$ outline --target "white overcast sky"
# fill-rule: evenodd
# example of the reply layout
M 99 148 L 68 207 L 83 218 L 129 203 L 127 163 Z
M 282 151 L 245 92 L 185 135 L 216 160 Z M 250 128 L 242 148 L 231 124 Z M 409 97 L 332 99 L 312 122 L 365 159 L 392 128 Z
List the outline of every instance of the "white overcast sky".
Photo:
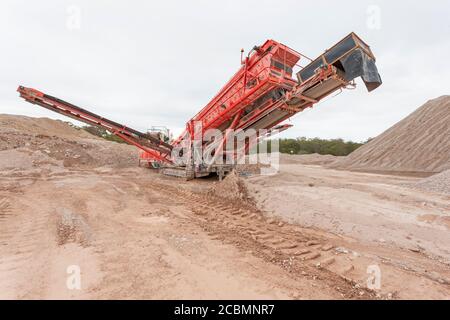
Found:
M 449 0 L 423 1 L 319 1 L 105 1 L 16 1 L 1 0 L 0 5 L 0 113 L 60 118 L 57 114 L 24 102 L 15 91 L 18 85 L 32 87 L 143 131 L 151 125 L 165 125 L 178 132 L 192 116 L 210 100 L 239 67 L 241 48 L 248 50 L 270 38 L 281 42 L 311 57 L 315 57 L 350 32 L 355 31 L 369 44 L 377 57 L 377 64 L 384 83 L 379 89 L 369 94 L 361 82 L 358 88 L 322 102 L 311 109 L 295 116 L 289 121 L 295 126 L 283 135 L 289 137 L 299 136 L 349 139 L 360 141 L 377 135 L 410 113 L 429 99 L 450 93 L 450 4 Z

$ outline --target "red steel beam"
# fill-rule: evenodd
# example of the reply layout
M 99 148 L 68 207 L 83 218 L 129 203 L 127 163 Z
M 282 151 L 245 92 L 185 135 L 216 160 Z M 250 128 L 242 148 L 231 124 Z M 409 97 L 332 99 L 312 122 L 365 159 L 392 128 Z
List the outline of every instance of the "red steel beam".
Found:
M 173 163 L 166 157 L 170 156 L 172 146 L 166 143 L 148 135 L 100 116 L 64 101 L 46 94 L 35 89 L 20 86 L 17 90 L 22 98 L 31 103 L 39 105 L 50 110 L 69 117 L 78 121 L 103 128 L 118 136 L 125 141 L 135 146 L 148 153 L 157 160 L 169 163 Z

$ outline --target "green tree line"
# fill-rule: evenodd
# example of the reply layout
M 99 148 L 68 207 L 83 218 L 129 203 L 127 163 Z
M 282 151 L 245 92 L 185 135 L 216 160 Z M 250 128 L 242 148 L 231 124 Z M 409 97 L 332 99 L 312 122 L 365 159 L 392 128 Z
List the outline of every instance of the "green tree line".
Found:
M 295 139 L 279 139 L 279 150 L 281 153 L 294 154 L 311 154 L 316 153 L 324 155 L 329 154 L 337 156 L 346 156 L 364 144 L 350 141 L 345 141 L 342 139 L 328 139 L 312 138 L 300 137 Z M 83 126 L 82 129 L 92 134 L 103 138 L 107 140 L 121 143 L 125 143 L 122 139 L 108 132 L 104 129 L 93 126 Z M 271 140 L 268 141 L 267 149 L 270 153 L 271 147 Z
M 345 156 L 349 154 L 364 144 L 351 141 L 345 141 L 342 139 L 328 139 L 312 138 L 301 137 L 294 139 L 279 139 L 279 149 L 281 153 L 294 154 L 311 154 L 316 153 L 324 155 L 328 154 L 336 156 Z

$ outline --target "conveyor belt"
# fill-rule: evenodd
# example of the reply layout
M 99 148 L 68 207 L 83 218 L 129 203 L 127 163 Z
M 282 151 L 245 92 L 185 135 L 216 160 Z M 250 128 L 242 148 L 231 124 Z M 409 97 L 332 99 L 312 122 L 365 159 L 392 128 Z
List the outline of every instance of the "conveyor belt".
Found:
M 37 104 L 45 108 L 84 123 L 103 128 L 117 135 L 127 142 L 136 146 L 147 152 L 149 152 L 161 161 L 171 162 L 165 158 L 169 156 L 172 149 L 171 145 L 152 136 L 108 119 L 65 101 L 31 88 L 19 86 L 18 91 L 25 100 L 34 104 Z

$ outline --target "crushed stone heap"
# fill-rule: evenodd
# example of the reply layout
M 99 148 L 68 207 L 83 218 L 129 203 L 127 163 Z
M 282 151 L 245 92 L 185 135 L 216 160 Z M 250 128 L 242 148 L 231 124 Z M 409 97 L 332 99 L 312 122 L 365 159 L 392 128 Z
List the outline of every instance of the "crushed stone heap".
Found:
M 337 160 L 329 166 L 335 168 L 349 170 L 376 171 L 405 172 L 438 173 L 450 168 L 450 96 L 446 95 L 429 101 L 414 112 L 365 145 L 359 148 L 348 156 Z

